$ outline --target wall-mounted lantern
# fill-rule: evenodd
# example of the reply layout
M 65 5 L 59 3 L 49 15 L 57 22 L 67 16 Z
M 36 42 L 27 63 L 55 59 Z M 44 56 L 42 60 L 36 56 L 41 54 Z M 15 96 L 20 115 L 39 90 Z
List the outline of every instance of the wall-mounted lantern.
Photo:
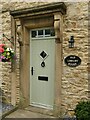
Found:
M 74 36 L 71 36 L 68 42 L 69 42 L 69 48 L 73 48 L 74 46 Z

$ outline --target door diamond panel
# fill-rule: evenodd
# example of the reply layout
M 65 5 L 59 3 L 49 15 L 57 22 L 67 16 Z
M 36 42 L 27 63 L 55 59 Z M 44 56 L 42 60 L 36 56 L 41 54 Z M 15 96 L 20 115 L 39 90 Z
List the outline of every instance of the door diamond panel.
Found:
M 43 50 L 40 54 L 40 56 L 44 59 L 46 56 L 47 58 L 47 53 L 44 51 Z

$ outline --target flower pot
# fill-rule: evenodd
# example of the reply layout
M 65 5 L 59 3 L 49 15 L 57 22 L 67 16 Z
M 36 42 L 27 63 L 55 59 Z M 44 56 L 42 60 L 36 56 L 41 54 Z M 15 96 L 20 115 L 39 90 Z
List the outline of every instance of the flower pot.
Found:
M 2 62 L 10 62 L 10 59 L 2 59 Z

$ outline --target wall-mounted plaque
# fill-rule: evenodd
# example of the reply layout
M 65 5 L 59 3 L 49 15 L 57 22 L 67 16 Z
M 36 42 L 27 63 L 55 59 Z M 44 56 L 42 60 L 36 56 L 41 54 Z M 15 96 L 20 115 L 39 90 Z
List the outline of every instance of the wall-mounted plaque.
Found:
M 72 55 L 70 55 L 66 57 L 65 60 L 65 64 L 69 66 L 70 67 L 75 67 L 81 64 L 81 60 L 78 56 Z

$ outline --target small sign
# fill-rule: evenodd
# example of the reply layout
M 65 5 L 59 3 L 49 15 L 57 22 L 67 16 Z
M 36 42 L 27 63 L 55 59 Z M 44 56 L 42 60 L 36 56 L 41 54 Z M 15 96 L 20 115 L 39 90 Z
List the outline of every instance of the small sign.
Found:
M 81 64 L 81 60 L 78 56 L 72 55 L 70 55 L 66 57 L 65 60 L 66 65 L 68 65 L 70 67 L 75 67 Z

